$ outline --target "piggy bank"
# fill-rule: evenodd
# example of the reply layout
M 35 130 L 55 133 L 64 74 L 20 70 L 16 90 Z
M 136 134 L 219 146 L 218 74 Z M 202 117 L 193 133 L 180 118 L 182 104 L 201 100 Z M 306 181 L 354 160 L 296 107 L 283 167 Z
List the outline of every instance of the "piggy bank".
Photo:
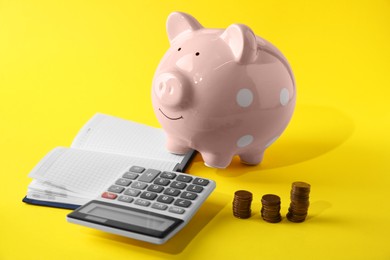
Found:
M 154 111 L 167 136 L 166 149 L 175 154 L 185 154 L 190 149 L 198 150 L 206 165 L 211 167 L 224 168 L 230 164 L 233 156 L 238 155 L 243 163 L 253 165 L 259 164 L 263 158 L 264 151 L 280 136 L 287 126 L 292 116 L 296 99 L 295 80 L 288 61 L 276 47 L 264 39 L 255 35 L 248 26 L 241 24 L 233 24 L 225 29 L 206 29 L 192 16 L 178 11 L 170 14 L 167 20 L 167 31 L 170 47 L 160 62 L 155 72 L 152 89 L 152 100 Z

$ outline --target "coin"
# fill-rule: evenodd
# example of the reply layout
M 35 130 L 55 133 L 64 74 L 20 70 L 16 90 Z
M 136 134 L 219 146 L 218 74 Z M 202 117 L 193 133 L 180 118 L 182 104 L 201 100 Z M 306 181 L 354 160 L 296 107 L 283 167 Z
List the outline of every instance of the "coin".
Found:
M 241 200 L 252 200 L 253 196 L 251 192 L 244 190 L 239 190 L 235 192 L 235 196 Z
M 293 182 L 292 185 L 290 196 L 290 200 L 291 200 L 287 215 L 286 216 L 289 221 L 299 223 L 299 222 L 303 222 L 306 218 L 308 210 L 310 204 L 309 199 L 309 195 L 311 187 L 310 184 L 303 182 Z
M 233 215 L 238 218 L 245 219 L 250 217 L 251 215 L 251 204 L 253 196 L 251 192 L 244 190 L 240 190 L 235 192 L 235 194 L 234 199 L 232 204 L 233 208 Z
M 280 213 L 280 208 L 281 201 L 279 196 L 272 194 L 265 194 L 267 195 L 263 195 L 261 202 L 262 202 L 261 215 L 263 219 L 264 220 L 270 223 L 277 223 L 281 221 L 282 219 Z

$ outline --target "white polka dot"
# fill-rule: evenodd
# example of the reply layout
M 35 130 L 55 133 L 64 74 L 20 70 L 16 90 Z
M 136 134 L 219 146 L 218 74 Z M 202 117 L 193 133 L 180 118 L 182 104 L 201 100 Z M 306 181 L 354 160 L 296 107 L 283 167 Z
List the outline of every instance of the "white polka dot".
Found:
M 277 136 L 273 138 L 264 146 L 267 148 L 273 144 L 279 137 L 280 136 Z
M 251 90 L 244 88 L 240 90 L 239 90 L 238 94 L 237 92 L 236 100 L 239 106 L 243 107 L 247 107 L 250 106 L 253 100 L 253 94 Z
M 287 104 L 289 100 L 289 92 L 287 88 L 283 88 L 280 93 L 280 102 L 282 106 L 288 105 Z
M 241 148 L 247 146 L 253 142 L 254 138 L 252 135 L 246 135 L 241 137 L 240 137 L 237 142 L 237 146 Z

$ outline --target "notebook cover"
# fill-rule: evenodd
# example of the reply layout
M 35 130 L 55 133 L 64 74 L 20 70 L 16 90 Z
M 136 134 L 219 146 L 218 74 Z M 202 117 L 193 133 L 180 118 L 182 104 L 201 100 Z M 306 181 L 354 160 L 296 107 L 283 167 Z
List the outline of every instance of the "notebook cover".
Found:
M 53 202 L 49 201 L 37 200 L 28 198 L 25 196 L 22 201 L 29 204 L 44 206 L 62 208 L 67 209 L 71 209 L 73 210 L 81 206 L 81 205 L 70 204 L 64 203 Z

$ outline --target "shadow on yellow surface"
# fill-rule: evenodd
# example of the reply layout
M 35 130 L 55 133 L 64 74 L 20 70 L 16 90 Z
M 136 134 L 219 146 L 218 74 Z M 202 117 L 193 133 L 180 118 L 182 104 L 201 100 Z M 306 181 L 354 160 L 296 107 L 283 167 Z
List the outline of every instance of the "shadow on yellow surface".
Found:
M 93 235 L 99 236 L 101 238 L 114 241 L 119 242 L 121 246 L 133 246 L 141 248 L 175 255 L 181 253 L 191 242 L 197 235 L 225 206 L 228 202 L 224 195 L 216 192 L 212 194 L 213 200 L 208 200 L 203 204 L 201 208 L 187 225 L 177 234 L 163 245 L 157 245 L 124 237 L 98 231 L 93 231 Z
M 286 138 L 281 138 L 280 142 L 270 147 L 262 165 L 264 169 L 283 167 L 307 161 L 323 155 L 331 151 L 344 143 L 353 133 L 355 126 L 353 120 L 344 113 L 338 109 L 329 107 L 304 105 L 298 108 L 295 114 L 295 119 L 292 123 L 291 128 L 286 130 Z
M 310 203 L 310 211 L 306 219 L 306 220 L 311 221 L 309 220 L 315 219 L 320 222 L 325 220 L 326 222 L 326 219 L 322 218 L 324 217 L 318 218 L 323 212 L 332 207 L 331 203 L 327 201 L 319 200 Z
M 342 111 L 331 107 L 308 105 L 298 105 L 290 125 L 278 141 L 265 151 L 264 160 L 260 165 L 254 166 L 248 166 L 241 163 L 238 156 L 234 157 L 232 162 L 228 168 L 229 172 L 223 169 L 217 169 L 215 173 L 228 177 L 233 177 L 242 175 L 255 170 L 265 170 L 278 168 L 305 162 L 326 154 L 344 143 L 353 133 L 355 126 L 353 120 Z M 201 155 L 197 155 L 193 161 L 198 162 L 202 161 Z

